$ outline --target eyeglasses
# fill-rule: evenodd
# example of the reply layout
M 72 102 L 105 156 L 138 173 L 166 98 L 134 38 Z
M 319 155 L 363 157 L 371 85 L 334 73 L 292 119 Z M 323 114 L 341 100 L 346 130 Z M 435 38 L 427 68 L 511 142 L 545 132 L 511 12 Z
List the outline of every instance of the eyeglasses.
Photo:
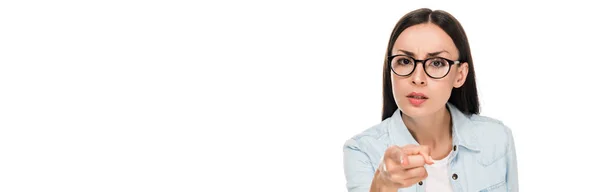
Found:
M 425 73 L 430 77 L 436 79 L 440 79 L 446 76 L 449 72 L 452 65 L 456 64 L 460 64 L 460 61 L 455 61 L 440 57 L 428 58 L 424 60 L 417 60 L 412 57 L 405 55 L 393 55 L 388 57 L 389 66 L 394 73 L 399 76 L 409 76 L 413 73 L 416 68 L 416 63 L 420 61 L 423 65 Z

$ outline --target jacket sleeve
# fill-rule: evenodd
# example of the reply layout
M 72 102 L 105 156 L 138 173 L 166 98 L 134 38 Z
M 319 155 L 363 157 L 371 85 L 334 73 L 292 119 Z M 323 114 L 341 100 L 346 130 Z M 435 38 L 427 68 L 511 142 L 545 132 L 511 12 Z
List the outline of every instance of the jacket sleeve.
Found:
M 507 173 L 506 178 L 508 189 L 508 191 L 513 192 L 517 192 L 519 191 L 518 178 L 518 170 L 516 153 L 514 140 L 512 132 L 509 127 L 508 129 L 507 127 L 508 146 L 507 157 Z
M 359 147 L 356 141 L 351 139 L 345 143 L 343 148 L 344 170 L 346 181 L 346 185 L 348 192 L 369 192 L 371 184 L 375 173 L 375 169 L 372 165 L 371 161 L 368 155 L 363 151 Z

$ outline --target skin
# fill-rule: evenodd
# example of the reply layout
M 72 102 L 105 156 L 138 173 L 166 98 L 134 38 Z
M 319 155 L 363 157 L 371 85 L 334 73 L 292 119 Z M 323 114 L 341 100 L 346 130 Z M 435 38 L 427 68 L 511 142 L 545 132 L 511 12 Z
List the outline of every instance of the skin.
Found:
M 464 84 L 468 73 L 468 62 L 452 66 L 448 75 L 440 79 L 433 79 L 426 74 L 421 63 L 417 63 L 416 69 L 410 76 L 404 77 L 396 75 L 391 71 L 393 93 L 396 104 L 402 112 L 402 118 L 406 126 L 420 145 L 392 146 L 385 151 L 383 164 L 386 166 L 387 172 L 381 171 L 381 167 L 376 171 L 370 191 L 395 191 L 399 188 L 409 187 L 425 179 L 427 175 L 424 165 L 433 163 L 433 159 L 441 159 L 450 153 L 452 147 L 451 126 L 451 115 L 445 106 L 450 97 L 452 89 L 460 87 Z M 427 23 L 409 27 L 400 34 L 393 47 L 392 54 L 413 55 L 414 59 L 422 60 L 431 57 L 434 52 L 436 57 L 441 57 L 452 60 L 458 60 L 459 53 L 450 36 L 435 24 Z M 406 96 L 413 92 L 424 93 L 429 98 L 419 106 L 412 105 Z

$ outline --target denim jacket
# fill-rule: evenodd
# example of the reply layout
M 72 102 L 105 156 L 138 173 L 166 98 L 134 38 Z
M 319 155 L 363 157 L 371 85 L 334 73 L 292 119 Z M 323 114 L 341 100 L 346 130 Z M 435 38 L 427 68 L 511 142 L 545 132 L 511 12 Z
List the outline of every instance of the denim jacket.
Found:
M 450 157 L 449 178 L 454 192 L 505 191 L 518 191 L 518 178 L 515 148 L 511 130 L 498 120 L 478 115 L 465 115 L 454 106 L 448 102 L 447 107 L 452 117 L 452 135 L 453 151 Z M 369 191 L 374 174 L 380 163 L 384 153 L 389 146 L 394 145 L 403 146 L 409 144 L 419 145 L 409 132 L 401 117 L 400 111 L 396 110 L 392 116 L 346 141 L 343 148 L 344 170 L 346 178 L 346 186 L 349 192 L 365 192 Z M 409 192 L 424 191 L 424 185 L 414 184 L 413 186 L 399 189 L 398 192 Z

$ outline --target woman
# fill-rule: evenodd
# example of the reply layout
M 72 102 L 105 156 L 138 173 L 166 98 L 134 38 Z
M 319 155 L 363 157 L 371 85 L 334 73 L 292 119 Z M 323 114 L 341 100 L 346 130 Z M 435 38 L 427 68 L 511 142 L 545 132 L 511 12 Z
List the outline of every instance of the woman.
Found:
M 510 129 L 497 120 L 479 115 L 479 105 L 473 63 L 467 38 L 462 26 L 452 15 L 440 10 L 419 9 L 409 13 L 400 19 L 393 30 L 388 45 L 383 70 L 383 101 L 382 122 L 349 139 L 344 146 L 344 166 L 348 191 L 436 191 L 518 191 L 517 163 L 512 133 Z

